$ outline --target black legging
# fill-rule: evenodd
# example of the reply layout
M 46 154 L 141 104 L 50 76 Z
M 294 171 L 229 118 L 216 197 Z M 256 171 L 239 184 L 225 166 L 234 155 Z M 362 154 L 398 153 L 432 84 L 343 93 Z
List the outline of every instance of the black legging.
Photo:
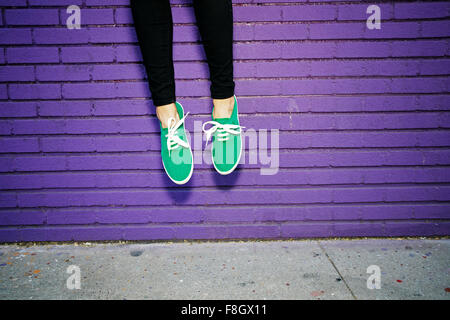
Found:
M 171 9 L 169 0 L 131 0 L 131 5 L 136 31 L 144 62 L 154 105 L 159 106 L 173 103 L 176 99 L 172 49 L 173 35 L 173 27 Z M 193 0 L 195 15 L 207 58 L 210 73 L 211 87 L 211 98 L 216 99 L 224 99 L 234 96 L 233 65 L 233 54 L 232 50 L 233 28 L 232 0 Z

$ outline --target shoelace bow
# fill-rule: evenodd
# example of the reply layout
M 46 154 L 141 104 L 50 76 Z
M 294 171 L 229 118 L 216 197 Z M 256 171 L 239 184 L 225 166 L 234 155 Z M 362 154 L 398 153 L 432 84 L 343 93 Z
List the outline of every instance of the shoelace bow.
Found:
M 208 121 L 203 124 L 202 129 L 205 134 L 206 134 L 206 144 L 208 144 L 208 142 L 215 131 L 218 131 L 217 140 L 220 141 L 225 141 L 229 139 L 229 134 L 231 134 L 236 135 L 241 133 L 241 129 L 246 127 L 244 127 L 239 125 L 229 124 L 222 124 L 216 121 Z M 208 129 L 204 129 L 208 125 L 213 125 Z
M 187 148 L 189 148 L 189 144 L 185 141 L 182 140 L 177 134 L 177 130 L 184 122 L 186 117 L 189 113 L 188 111 L 185 116 L 177 122 L 176 122 L 175 118 L 171 117 L 169 118 L 167 123 L 168 133 L 166 134 L 167 140 L 167 146 L 169 153 L 169 157 L 172 150 L 176 149 L 180 146 Z

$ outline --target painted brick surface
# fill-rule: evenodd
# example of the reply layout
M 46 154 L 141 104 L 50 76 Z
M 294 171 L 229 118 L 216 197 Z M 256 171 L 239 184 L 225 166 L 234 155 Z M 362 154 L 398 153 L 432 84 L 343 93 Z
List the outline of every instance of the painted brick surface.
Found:
M 240 101 L 241 122 L 248 130 L 279 129 L 279 169 L 276 175 L 261 175 L 262 163 L 249 163 L 250 157 L 258 157 L 260 151 L 249 146 L 239 170 L 230 176 L 220 177 L 208 163 L 197 164 L 191 181 L 184 187 L 175 187 L 164 174 L 159 153 L 159 130 L 134 29 L 128 0 L 3 0 L 0 9 L 0 242 L 31 241 L 267 238 L 366 236 L 450 235 L 450 120 L 449 75 L 450 3 L 441 1 L 234 0 L 234 40 L 236 93 Z M 194 132 L 193 120 L 208 121 L 211 109 L 207 68 L 190 0 L 172 0 L 175 70 L 177 81 L 177 95 L 189 113 L 187 128 Z M 65 25 L 69 4 L 81 7 L 81 30 L 68 30 Z M 370 30 L 366 27 L 367 7 L 376 3 L 381 9 L 381 29 Z M 196 150 L 196 158 L 202 158 L 201 150 Z

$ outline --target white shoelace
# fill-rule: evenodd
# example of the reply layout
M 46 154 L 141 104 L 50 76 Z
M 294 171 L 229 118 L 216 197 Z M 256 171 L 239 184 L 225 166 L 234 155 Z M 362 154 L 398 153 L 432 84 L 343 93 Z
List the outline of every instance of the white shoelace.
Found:
M 186 117 L 189 113 L 188 111 L 185 116 L 180 120 L 177 123 L 175 119 L 176 118 L 170 117 L 167 122 L 168 134 L 166 135 L 167 139 L 167 146 L 169 153 L 169 157 L 172 150 L 176 149 L 180 146 L 187 148 L 189 148 L 189 144 L 181 139 L 177 134 L 177 130 L 184 122 Z
M 218 141 L 225 141 L 229 139 L 229 134 L 237 135 L 241 133 L 241 129 L 246 127 L 244 127 L 239 125 L 229 124 L 222 124 L 216 121 L 208 121 L 203 124 L 202 129 L 203 131 L 206 135 L 206 144 L 208 144 L 208 142 L 215 131 L 218 131 L 217 138 Z M 208 125 L 212 125 L 208 130 L 204 128 Z

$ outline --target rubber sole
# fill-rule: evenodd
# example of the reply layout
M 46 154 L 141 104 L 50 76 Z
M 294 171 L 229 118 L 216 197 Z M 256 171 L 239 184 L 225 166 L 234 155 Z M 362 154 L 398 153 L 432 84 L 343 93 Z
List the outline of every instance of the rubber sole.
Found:
M 192 166 L 189 174 L 187 178 L 181 181 L 177 181 L 173 179 L 172 178 L 169 174 L 166 169 L 163 160 L 162 162 L 163 166 L 165 171 L 167 175 L 170 179 L 173 182 L 178 185 L 182 185 L 188 182 L 193 174 L 194 165 L 192 162 Z
M 241 146 L 240 151 L 237 162 L 236 163 L 231 169 L 225 172 L 220 171 L 215 165 L 213 158 L 213 151 L 211 148 L 211 156 L 213 165 L 217 172 L 222 175 L 227 175 L 231 173 L 236 169 L 239 164 L 241 158 L 243 145 L 242 142 L 242 136 L 241 138 Z

